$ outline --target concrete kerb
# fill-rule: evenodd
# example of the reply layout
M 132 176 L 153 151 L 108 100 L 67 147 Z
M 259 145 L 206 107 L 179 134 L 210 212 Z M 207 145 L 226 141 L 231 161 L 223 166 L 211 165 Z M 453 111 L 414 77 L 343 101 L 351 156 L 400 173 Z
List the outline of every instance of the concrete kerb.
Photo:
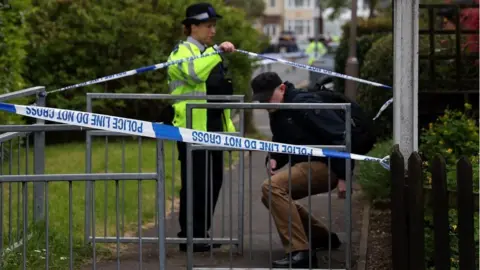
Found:
M 359 255 L 357 262 L 357 270 L 366 270 L 367 264 L 367 256 L 368 246 L 369 230 L 370 212 L 371 206 L 368 202 L 364 205 L 362 221 L 362 226 L 360 234 L 360 238 Z

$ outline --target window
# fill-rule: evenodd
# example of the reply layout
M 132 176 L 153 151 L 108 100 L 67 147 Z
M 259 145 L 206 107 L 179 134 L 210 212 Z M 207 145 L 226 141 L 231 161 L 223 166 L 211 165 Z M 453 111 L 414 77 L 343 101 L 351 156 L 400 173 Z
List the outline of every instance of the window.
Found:
M 305 21 L 303 20 L 295 20 L 295 33 L 298 35 L 303 35 L 305 32 Z
M 287 3 L 287 7 L 290 8 L 311 8 L 313 7 L 312 3 L 314 4 L 319 0 L 288 0 L 288 2 L 285 0 L 285 3 Z
M 270 0 L 270 7 L 275 7 L 276 1 L 274 0 Z
M 265 24 L 263 28 L 264 34 L 268 35 L 268 36 L 272 37 L 277 35 L 277 25 L 273 24 Z

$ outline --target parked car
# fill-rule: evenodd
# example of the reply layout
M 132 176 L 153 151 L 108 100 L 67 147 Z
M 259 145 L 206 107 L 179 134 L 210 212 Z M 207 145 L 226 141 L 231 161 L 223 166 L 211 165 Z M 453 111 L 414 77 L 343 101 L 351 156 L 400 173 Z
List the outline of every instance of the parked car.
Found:
M 278 44 L 279 52 L 296 52 L 298 51 L 298 47 L 296 38 L 294 32 L 290 31 L 282 31 L 279 38 Z

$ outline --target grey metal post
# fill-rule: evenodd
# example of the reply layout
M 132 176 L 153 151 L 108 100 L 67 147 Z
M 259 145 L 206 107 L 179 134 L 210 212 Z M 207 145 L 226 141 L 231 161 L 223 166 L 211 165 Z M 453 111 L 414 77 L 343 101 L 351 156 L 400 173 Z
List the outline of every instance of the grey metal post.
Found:
M 92 231 L 91 220 L 91 215 L 92 209 L 91 207 L 94 196 L 92 194 L 92 188 L 91 181 L 86 181 L 85 186 L 85 216 L 84 239 L 84 243 L 87 244 L 91 235 Z M 90 131 L 86 131 L 86 143 L 85 148 L 86 146 L 85 157 L 85 170 L 86 174 L 91 173 L 92 157 L 92 138 L 89 132 Z M 87 95 L 86 98 L 86 112 L 92 112 L 92 101 L 91 97 Z
M 357 24 L 357 0 L 353 0 L 352 3 L 351 14 L 351 18 L 349 38 L 349 56 L 347 60 L 346 67 L 346 74 L 354 77 L 358 77 L 359 70 L 359 64 L 356 54 Z M 355 81 L 349 80 L 345 80 L 345 95 L 354 101 L 356 100 L 357 84 Z
M 418 36 L 419 0 L 393 0 L 394 10 L 394 82 L 393 88 L 394 90 L 394 143 L 399 144 L 400 150 L 406 160 L 412 152 L 418 150 Z
M 352 159 L 346 159 L 346 170 L 345 168 L 346 174 L 346 198 L 345 203 L 346 211 L 346 240 L 347 244 L 345 252 L 346 254 L 346 269 L 351 269 L 351 260 L 352 256 L 351 241 L 351 231 L 352 227 L 351 212 L 351 207 L 352 177 L 351 165 Z M 351 105 L 345 107 L 345 144 L 347 152 L 351 153 Z
M 193 270 L 193 175 L 192 170 L 193 164 L 193 160 L 192 153 L 193 155 L 193 150 L 190 143 L 186 143 L 187 180 L 187 188 L 186 186 L 187 192 L 187 215 L 186 219 L 187 223 L 187 239 L 186 243 L 187 247 L 187 270 Z M 192 110 L 188 108 L 188 104 L 187 103 L 186 118 L 186 128 L 192 128 Z
M 239 165 L 238 169 L 239 173 L 239 198 L 240 202 L 238 204 L 238 238 L 239 242 L 238 247 L 239 254 L 243 255 L 244 237 L 244 204 L 245 200 L 244 193 L 244 158 L 245 156 L 243 151 L 239 151 Z M 245 137 L 245 126 L 244 119 L 245 121 L 244 114 L 245 110 L 243 108 L 240 112 L 240 136 Z
M 45 168 L 45 131 L 35 131 L 34 134 L 34 174 L 44 174 Z M 34 222 L 37 222 L 43 220 L 45 216 L 45 183 L 39 182 L 33 184 L 33 196 L 34 194 L 33 203 L 34 208 L 33 211 L 33 218 Z M 36 102 L 36 106 L 46 106 L 46 101 L 45 88 L 43 87 L 43 91 L 37 93 Z M 45 121 L 37 118 L 36 123 L 43 125 Z
M 166 238 L 165 233 L 166 230 L 165 225 L 165 174 L 164 149 L 164 145 L 163 140 L 157 139 L 156 153 L 157 155 L 157 162 L 156 166 L 157 172 L 157 181 L 158 215 L 158 228 L 159 262 L 159 269 L 166 269 L 166 259 L 165 242 Z

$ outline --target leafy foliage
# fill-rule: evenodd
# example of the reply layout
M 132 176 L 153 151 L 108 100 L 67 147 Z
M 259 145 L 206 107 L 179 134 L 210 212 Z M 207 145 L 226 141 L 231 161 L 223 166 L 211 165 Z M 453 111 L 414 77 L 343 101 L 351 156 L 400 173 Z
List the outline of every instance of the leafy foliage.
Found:
M 0 94 L 3 94 L 19 90 L 25 87 L 25 82 L 23 78 L 24 68 L 24 62 L 27 55 L 26 48 L 28 41 L 26 37 L 29 31 L 29 27 L 25 22 L 25 17 L 27 17 L 32 10 L 30 8 L 30 0 L 19 0 L 11 3 L 7 6 L 0 6 Z M 21 122 L 21 117 L 17 115 L 4 113 L 0 113 L 0 122 L 6 124 L 11 124 Z M 26 104 L 26 99 L 23 98 L 14 100 L 18 104 Z
M 360 71 L 360 77 L 369 80 L 388 85 L 393 85 L 393 37 L 391 33 L 375 41 L 364 57 L 364 61 Z M 381 107 L 383 103 L 392 97 L 392 92 L 365 84 L 359 84 L 357 100 L 373 118 Z M 377 125 L 383 127 L 378 136 L 385 137 L 391 137 L 393 129 L 393 106 L 391 106 L 375 121 Z M 427 61 L 419 61 L 419 79 L 425 78 L 428 74 L 429 70 Z M 419 52 L 427 50 L 429 46 L 428 39 L 423 36 L 419 41 Z
M 479 158 L 478 154 L 479 134 L 479 130 L 474 120 L 469 117 L 469 113 L 471 113 L 471 104 L 465 104 L 465 111 L 451 110 L 445 110 L 444 115 L 440 116 L 434 123 L 430 123 L 428 128 L 422 131 L 420 150 L 425 160 L 424 167 L 425 183 L 427 187 L 431 186 L 432 177 L 431 179 L 430 165 L 428 161 L 433 159 L 436 154 L 440 154 L 445 158 L 447 173 L 447 188 L 451 191 L 456 191 L 457 187 L 456 166 L 457 160 L 462 156 L 469 157 L 472 165 L 473 173 L 473 184 L 472 191 L 478 194 L 479 186 Z M 450 239 L 451 265 L 451 269 L 459 269 L 459 252 L 457 222 L 458 222 L 458 213 L 456 209 L 450 209 L 448 214 L 450 227 L 449 233 Z M 425 218 L 425 248 L 427 269 L 434 269 L 433 263 L 435 246 L 433 233 L 434 227 L 432 209 L 426 209 Z M 476 255 L 479 251 L 479 222 L 478 215 L 474 214 L 474 232 Z
M 456 190 L 456 182 L 455 167 L 458 159 L 463 156 L 469 157 L 474 167 L 474 189 L 478 193 L 478 162 L 479 129 L 474 120 L 467 115 L 471 110 L 471 104 L 465 104 L 465 112 L 454 110 L 445 110 L 445 114 L 438 118 L 436 122 L 429 124 L 429 128 L 422 131 L 420 150 L 425 160 L 432 160 L 436 154 L 441 154 L 446 160 L 448 170 L 447 179 L 447 185 L 450 190 Z M 426 173 L 427 185 L 431 185 L 431 174 L 427 169 Z M 430 163 L 424 162 L 425 168 L 428 169 Z
M 179 41 L 184 39 L 181 22 L 185 14 L 185 7 L 196 1 L 157 1 L 153 4 L 149 1 L 124 0 L 114 1 L 40 1 L 36 4 L 37 12 L 28 18 L 32 28 L 31 43 L 28 49 L 30 56 L 27 62 L 29 72 L 27 78 L 31 85 L 45 85 L 50 90 L 96 78 L 166 61 L 170 52 Z M 85 110 L 85 92 L 146 93 L 167 93 L 166 70 L 157 70 L 108 82 L 49 95 L 47 100 L 48 104 L 61 108 Z M 257 51 L 262 44 L 258 42 L 258 35 L 242 10 L 225 6 L 221 0 L 211 1 L 220 14 L 229 14 L 218 22 L 216 42 L 231 41 L 238 47 L 246 50 Z M 138 101 L 134 103 L 120 100 L 98 100 L 92 105 L 95 112 L 140 118 L 153 121 L 158 120 L 160 110 L 162 105 L 151 101 Z M 227 57 L 230 62 L 235 61 L 230 67 L 236 93 L 248 93 L 245 82 L 251 77 L 251 61 L 245 56 L 236 54 Z
M 382 167 L 377 163 L 373 162 L 362 162 L 359 166 L 357 177 L 357 182 L 362 186 L 362 191 L 366 196 L 369 201 L 373 203 L 377 202 L 388 201 L 390 197 L 391 181 L 390 172 Z M 366 155 L 378 157 L 384 157 L 390 154 L 393 143 L 392 139 L 377 143 L 371 151 Z
M 361 70 L 367 53 L 375 41 L 384 36 L 384 34 L 380 33 L 378 34 L 374 34 L 364 35 L 358 38 L 357 37 L 356 49 L 356 53 L 359 66 L 359 70 Z M 349 55 L 349 47 L 348 40 L 342 39 L 340 43 L 339 47 L 336 52 L 335 59 L 335 71 L 339 73 L 345 73 L 345 69 L 346 65 Z M 345 80 L 335 77 L 334 79 L 335 81 L 336 91 L 343 93 L 345 89 Z

